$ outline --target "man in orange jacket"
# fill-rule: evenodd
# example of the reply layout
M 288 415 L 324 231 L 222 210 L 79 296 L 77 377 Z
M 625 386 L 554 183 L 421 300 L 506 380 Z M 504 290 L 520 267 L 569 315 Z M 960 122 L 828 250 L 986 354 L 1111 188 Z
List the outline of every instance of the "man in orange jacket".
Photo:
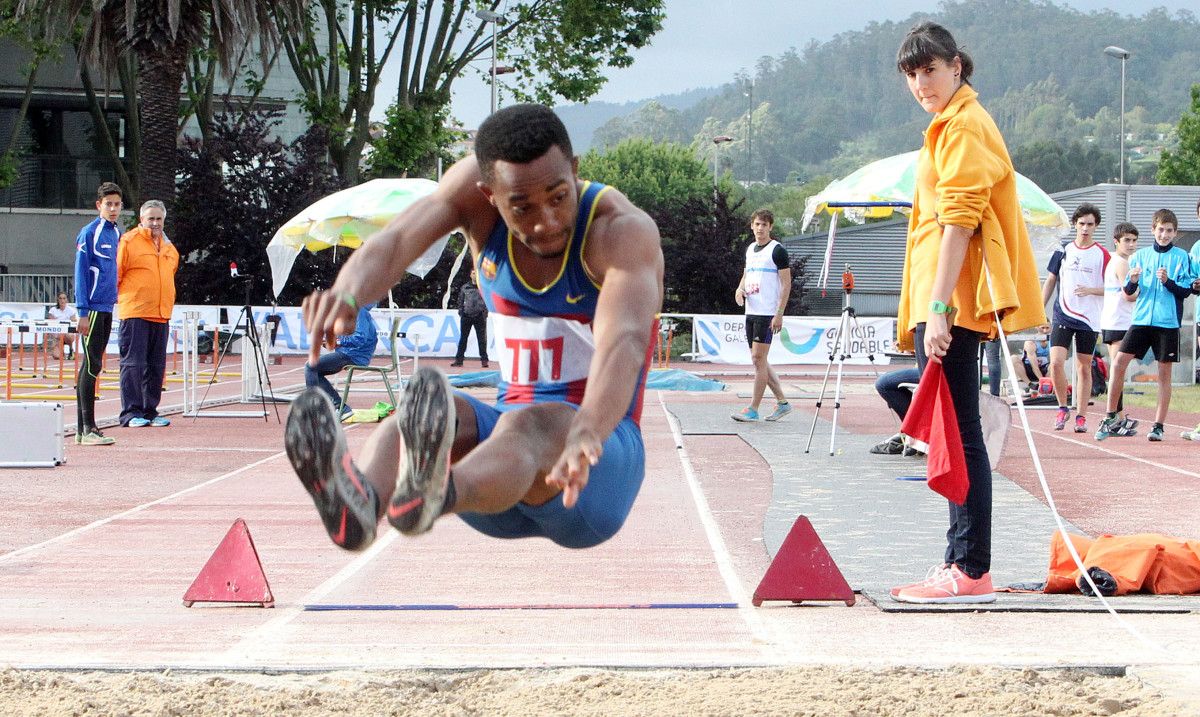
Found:
M 117 254 L 118 300 L 116 307 L 119 320 L 120 380 L 122 398 L 121 425 L 131 427 L 168 426 L 171 422 L 157 413 L 164 378 L 169 324 L 175 301 L 174 276 L 179 264 L 179 253 L 163 232 L 166 213 L 164 203 L 150 199 L 141 206 L 139 226 L 122 235 Z

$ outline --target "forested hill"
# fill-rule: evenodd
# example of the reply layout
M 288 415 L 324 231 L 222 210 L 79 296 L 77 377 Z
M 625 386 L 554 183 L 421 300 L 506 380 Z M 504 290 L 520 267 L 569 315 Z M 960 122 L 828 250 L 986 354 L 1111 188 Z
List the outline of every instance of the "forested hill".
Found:
M 734 78 L 716 93 L 683 110 L 650 103 L 631 114 L 610 119 L 596 131 L 592 146 L 608 146 L 634 135 L 690 144 L 710 153 L 712 136 L 729 135 L 737 140 L 725 150 L 737 161 L 724 161 L 737 178 L 781 182 L 847 172 L 869 160 L 917 148 L 929 118 L 917 106 L 895 66 L 895 52 L 909 27 L 928 18 L 946 25 L 976 62 L 973 85 L 1002 129 L 1019 170 L 1054 190 L 1111 179 L 1115 174 L 1119 129 L 1120 61 L 1103 54 L 1103 48 L 1113 44 L 1131 51 L 1126 82 L 1126 125 L 1131 163 L 1126 180 L 1150 181 L 1158 154 L 1189 102 L 1189 87 L 1200 80 L 1200 24 L 1193 13 L 1157 10 L 1135 17 L 1109 11 L 1086 13 L 1051 3 L 1028 0 L 968 0 L 943 3 L 937 13 L 915 15 L 903 21 L 879 23 L 758 62 L 753 78 Z M 748 118 L 752 92 L 754 109 L 752 131 Z

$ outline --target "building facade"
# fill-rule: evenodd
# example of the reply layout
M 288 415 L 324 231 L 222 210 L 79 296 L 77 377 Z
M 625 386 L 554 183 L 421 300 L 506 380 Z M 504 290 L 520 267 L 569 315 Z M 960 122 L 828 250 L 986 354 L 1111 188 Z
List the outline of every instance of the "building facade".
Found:
M 16 138 L 12 149 L 17 158 L 16 177 L 8 187 L 0 188 L 0 272 L 12 274 L 69 274 L 73 271 L 75 234 L 95 213 L 95 193 L 99 183 L 116 180 L 114 160 L 105 148 L 79 74 L 77 58 L 69 46 L 63 47 L 59 60 L 45 60 L 39 67 L 24 119 L 17 125 L 18 112 L 25 95 L 29 57 L 25 50 L 6 40 L 0 42 L 0 139 Z M 256 106 L 283 111 L 277 135 L 288 143 L 308 129 L 308 122 L 298 103 L 301 87 L 284 55 L 280 56 L 266 77 L 262 93 L 255 99 Z M 125 120 L 126 102 L 118 87 L 105 88 L 103 78 L 93 77 L 101 114 L 116 147 L 117 161 L 125 162 L 128 139 Z M 236 91 L 242 81 L 235 78 L 231 95 L 234 103 L 246 99 Z M 230 88 L 218 82 L 218 92 L 223 95 Z

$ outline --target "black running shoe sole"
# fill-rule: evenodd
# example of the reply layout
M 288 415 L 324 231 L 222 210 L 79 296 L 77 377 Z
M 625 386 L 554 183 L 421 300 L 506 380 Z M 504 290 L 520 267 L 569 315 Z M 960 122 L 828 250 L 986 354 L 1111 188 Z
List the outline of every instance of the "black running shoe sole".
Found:
M 355 551 L 367 548 L 374 541 L 378 516 L 378 499 L 368 482 L 350 463 L 342 429 L 332 402 L 320 389 L 310 388 L 301 393 L 292 403 L 285 431 L 285 448 L 289 459 L 301 482 L 312 498 L 330 537 L 335 544 L 347 550 Z
M 443 373 L 432 367 L 422 367 L 413 374 L 401 399 L 397 414 L 397 422 L 403 444 L 403 453 L 395 490 L 387 510 L 387 517 L 392 526 L 407 536 L 427 532 L 439 515 L 445 499 L 449 469 L 450 453 L 454 440 L 456 412 L 449 382 Z

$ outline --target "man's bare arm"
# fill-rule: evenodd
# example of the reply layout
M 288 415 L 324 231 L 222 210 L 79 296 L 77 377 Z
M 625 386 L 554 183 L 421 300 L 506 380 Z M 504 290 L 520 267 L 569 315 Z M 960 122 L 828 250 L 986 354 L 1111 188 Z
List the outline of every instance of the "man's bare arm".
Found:
M 791 268 L 789 267 L 784 269 L 780 269 L 778 273 L 778 280 L 780 284 L 780 295 L 779 302 L 771 323 L 771 328 L 773 332 L 778 333 L 782 328 L 782 322 L 790 296 L 792 285 L 792 275 Z
M 1057 283 L 1057 275 L 1052 273 L 1047 275 L 1047 277 L 1043 284 L 1042 290 L 1043 306 L 1047 305 L 1053 295 L 1054 289 Z
M 634 392 L 649 346 L 654 318 L 662 307 L 663 259 L 657 229 L 648 217 L 627 217 L 613 222 L 613 231 L 622 232 L 621 249 L 610 254 L 612 261 L 606 269 L 593 324 L 596 347 L 589 373 L 588 384 L 580 411 L 605 438 L 623 417 Z
M 480 177 L 474 158 L 468 157 L 454 165 L 445 175 L 434 193 L 417 201 L 356 250 L 340 271 L 330 291 L 314 293 L 304 300 L 304 317 L 311 335 L 310 358 L 315 362 L 322 344 L 331 345 L 337 336 L 352 332 L 357 318 L 357 306 L 377 300 L 402 278 L 407 268 L 441 237 L 459 228 L 465 228 L 470 238 L 473 222 L 494 221 L 493 209 L 475 185 Z
M 654 318 L 661 307 L 663 287 L 663 259 L 658 231 L 652 220 L 621 196 L 611 199 L 626 206 L 604 225 L 604 249 L 589 259 L 589 265 L 603 282 L 593 323 L 596 346 L 589 372 L 587 388 L 579 410 L 573 418 L 561 456 L 547 477 L 547 483 L 563 488 L 564 505 L 571 508 L 587 481 L 589 467 L 599 459 L 602 445 L 624 416 L 636 389 L 648 352 Z

